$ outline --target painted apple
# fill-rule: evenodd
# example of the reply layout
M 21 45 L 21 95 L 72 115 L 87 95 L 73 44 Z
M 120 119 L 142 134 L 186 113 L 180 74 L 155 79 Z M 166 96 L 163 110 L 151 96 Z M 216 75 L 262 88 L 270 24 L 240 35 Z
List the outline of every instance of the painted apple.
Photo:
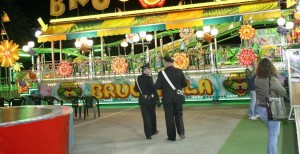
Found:
M 165 3 L 166 0 L 139 0 L 140 3 L 143 8 L 160 7 L 162 7 Z

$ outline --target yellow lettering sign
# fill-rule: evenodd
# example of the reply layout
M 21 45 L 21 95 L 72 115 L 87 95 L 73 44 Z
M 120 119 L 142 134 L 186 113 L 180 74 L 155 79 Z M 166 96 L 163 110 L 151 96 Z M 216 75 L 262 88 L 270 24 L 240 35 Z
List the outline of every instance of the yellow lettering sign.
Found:
M 134 82 L 130 83 L 125 83 L 123 84 L 119 83 L 113 84 L 115 83 L 97 84 L 92 84 L 91 87 L 91 95 L 92 95 L 99 99 L 121 98 L 128 98 L 133 97 L 137 98 L 140 94 L 134 90 L 135 84 Z M 196 86 L 195 88 L 191 87 L 191 81 L 187 80 L 188 84 L 188 86 L 184 88 L 184 93 L 186 96 L 195 95 L 212 95 L 213 93 L 213 89 L 212 82 L 208 79 L 203 79 L 198 81 L 198 89 Z M 161 90 L 157 90 L 159 96 L 162 96 L 163 91 Z
M 93 7 L 97 10 L 103 10 L 107 8 L 108 8 L 109 4 L 110 4 L 110 0 L 92 0 L 92 3 Z
M 132 84 L 131 82 L 130 88 L 130 92 L 133 97 L 139 97 L 139 92 L 136 92 L 134 89 L 135 85 L 134 81 Z
M 90 0 L 69 0 L 69 10 L 77 9 L 78 7 L 78 5 L 76 4 L 80 3 L 80 5 L 84 7 L 88 2 Z
M 103 98 L 103 93 L 102 89 L 103 91 L 102 85 L 98 84 L 92 84 L 91 87 L 91 95 L 96 97 L 98 99 Z
M 65 3 L 64 5 L 63 0 L 50 0 L 50 15 L 53 16 L 58 16 L 62 15 L 65 11 Z
M 191 88 L 190 86 L 190 82 L 191 81 L 187 80 L 188 86 L 184 88 L 184 91 L 185 95 L 197 95 L 198 93 L 197 89 Z
M 104 98 L 106 98 L 106 99 L 111 97 L 116 98 L 116 96 L 117 96 L 115 92 L 115 88 L 114 84 L 104 84 L 103 88 Z
M 213 93 L 213 87 L 211 81 L 207 79 L 202 79 L 204 80 L 199 80 L 198 85 L 198 90 L 200 95 L 204 95 L 206 93 L 208 95 L 212 95 Z
M 116 83 L 116 93 L 119 98 L 127 98 L 129 96 L 130 92 L 130 86 L 127 84 L 121 85 L 123 84 L 118 83 L 117 85 Z
M 62 15 L 65 11 L 65 3 L 64 5 L 63 0 L 50 0 L 50 15 L 53 16 L 58 16 Z M 109 7 L 110 1 L 111 0 L 91 0 L 93 5 L 94 9 L 99 10 L 103 10 Z M 69 0 L 69 10 L 73 10 L 78 8 L 78 3 L 83 7 L 90 1 L 88 0 Z

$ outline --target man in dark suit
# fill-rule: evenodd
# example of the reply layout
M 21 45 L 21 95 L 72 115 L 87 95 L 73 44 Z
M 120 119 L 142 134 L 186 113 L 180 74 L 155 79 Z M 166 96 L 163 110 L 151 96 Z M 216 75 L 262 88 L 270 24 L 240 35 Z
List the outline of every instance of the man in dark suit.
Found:
M 144 127 L 144 131 L 147 139 L 151 139 L 151 136 L 156 134 L 160 131 L 157 131 L 156 118 L 155 107 L 156 109 L 156 103 L 159 98 L 158 97 L 156 89 L 154 86 L 154 83 L 151 74 L 151 69 L 149 63 L 148 63 L 143 66 L 142 67 L 142 75 L 138 76 L 136 80 L 135 86 L 134 90 L 140 93 L 139 100 L 139 104 L 140 106 L 143 119 Z
M 183 73 L 183 71 L 174 67 L 173 64 L 174 61 L 169 56 L 165 56 L 164 59 L 165 61 L 164 70 L 159 72 L 157 80 L 154 86 L 158 89 L 162 89 L 163 90 L 163 94 L 162 101 L 164 107 L 165 115 L 167 130 L 168 140 L 175 141 L 176 139 L 176 129 L 177 127 L 177 132 L 182 140 L 184 137 L 185 139 L 185 135 L 183 119 L 183 109 L 182 104 L 185 100 L 182 89 L 187 86 L 187 81 Z M 169 80 L 172 84 L 174 88 L 173 89 L 170 83 L 169 83 L 163 73 L 163 71 L 164 71 Z M 176 128 L 175 126 L 176 123 Z

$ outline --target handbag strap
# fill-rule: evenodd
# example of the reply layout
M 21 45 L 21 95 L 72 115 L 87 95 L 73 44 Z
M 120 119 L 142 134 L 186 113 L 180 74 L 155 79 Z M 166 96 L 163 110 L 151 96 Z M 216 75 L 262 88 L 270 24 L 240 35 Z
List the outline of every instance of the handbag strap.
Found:
M 165 78 L 169 84 L 172 88 L 174 91 L 176 89 L 172 83 L 169 79 L 165 72 L 164 71 L 163 69 L 162 72 L 162 73 Z
M 273 120 L 273 117 L 270 104 L 271 102 L 270 103 L 271 92 L 271 88 L 270 90 L 271 84 L 271 77 L 269 77 L 269 97 L 267 97 L 266 102 L 267 100 L 266 104 L 267 108 L 266 106 L 267 112 L 268 120 Z
M 271 77 L 269 77 L 269 96 L 271 96 L 271 88 L 270 90 L 271 84 Z
M 136 82 L 141 94 L 142 94 L 142 91 L 139 85 L 138 80 L 138 76 L 136 79 Z
M 271 77 L 269 77 L 269 96 L 271 96 Z M 279 97 L 277 96 L 279 96 L 274 90 L 275 96 Z

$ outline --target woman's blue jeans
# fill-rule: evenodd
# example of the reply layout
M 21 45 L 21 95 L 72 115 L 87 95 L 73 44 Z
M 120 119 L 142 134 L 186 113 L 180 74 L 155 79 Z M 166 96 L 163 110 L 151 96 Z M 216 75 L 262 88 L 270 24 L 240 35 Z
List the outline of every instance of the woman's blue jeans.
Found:
M 280 131 L 280 121 L 268 121 L 268 119 L 266 107 L 263 107 L 259 106 L 258 109 L 259 114 L 261 119 L 266 123 L 268 130 L 268 137 L 267 150 L 267 154 L 278 154 L 278 139 Z
M 250 101 L 249 110 L 249 114 L 248 112 L 249 117 L 252 117 L 258 115 L 258 108 L 257 110 L 258 106 L 257 108 L 256 97 L 256 91 L 253 90 L 252 92 L 252 90 L 248 92 L 250 92 Z

